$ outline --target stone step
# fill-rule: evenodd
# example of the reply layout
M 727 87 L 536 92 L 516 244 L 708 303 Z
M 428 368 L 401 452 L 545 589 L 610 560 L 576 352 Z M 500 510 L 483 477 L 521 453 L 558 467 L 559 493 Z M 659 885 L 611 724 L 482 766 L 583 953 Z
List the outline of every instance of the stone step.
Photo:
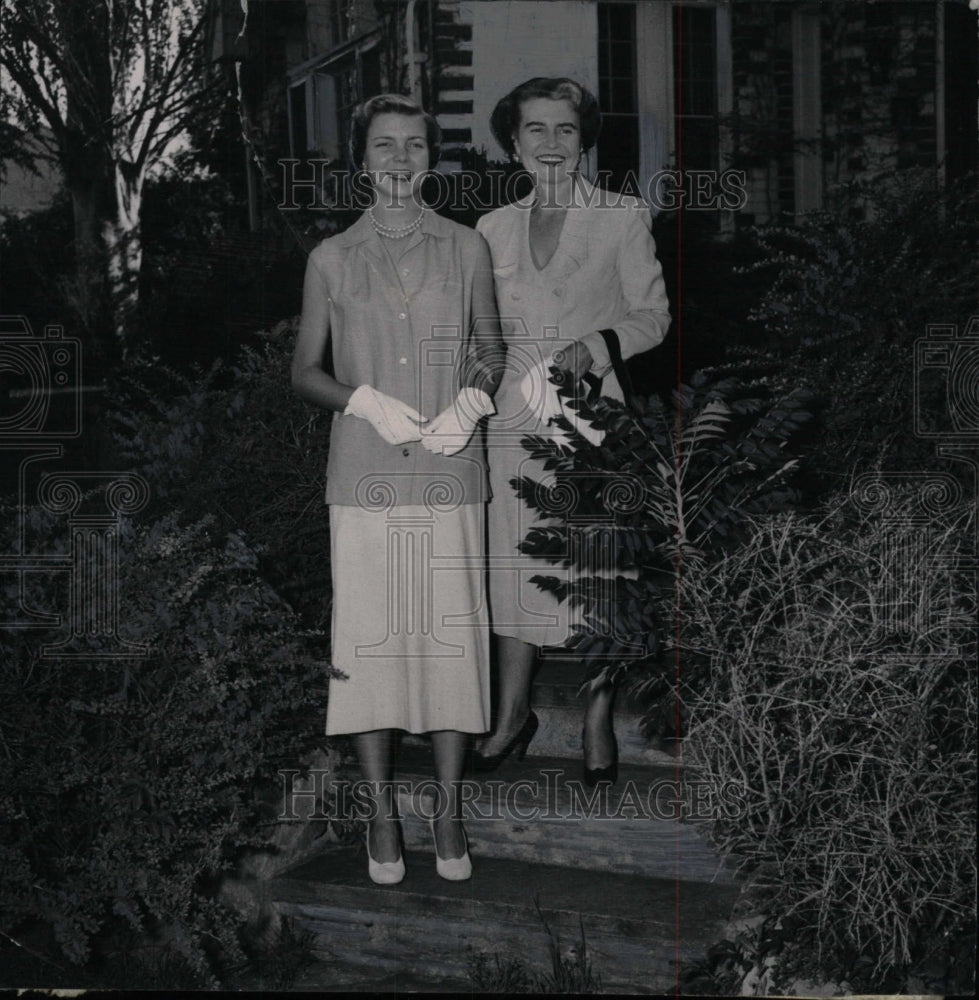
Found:
M 636 993 L 674 992 L 677 963 L 695 960 L 719 937 L 737 896 L 735 886 L 707 885 L 597 871 L 571 871 L 564 867 L 474 855 L 474 877 L 469 882 L 449 883 L 437 877 L 431 854 L 406 851 L 407 878 L 397 886 L 375 886 L 368 880 L 366 852 L 356 848 L 338 848 L 265 884 L 268 901 L 317 937 L 314 949 L 321 960 L 369 967 L 396 975 L 438 979 L 467 977 L 472 954 L 521 959 L 530 968 L 545 974 L 551 967 L 548 935 L 541 917 L 557 938 L 559 955 L 568 956 L 579 949 L 582 930 L 589 960 L 604 989 Z
M 704 883 L 734 883 L 733 870 L 723 863 L 705 836 L 705 824 L 719 813 L 726 815 L 738 805 L 734 796 L 717 793 L 705 783 L 684 775 L 676 768 L 621 765 L 617 785 L 590 789 L 583 783 L 580 769 L 559 758 L 527 758 L 523 762 L 509 761 L 481 781 L 467 780 L 464 816 L 474 856 L 489 857 Z M 398 778 L 411 785 L 399 789 L 399 806 L 407 848 L 431 852 L 434 846 L 428 818 L 438 809 L 438 791 L 432 780 L 431 756 L 405 748 L 398 763 Z

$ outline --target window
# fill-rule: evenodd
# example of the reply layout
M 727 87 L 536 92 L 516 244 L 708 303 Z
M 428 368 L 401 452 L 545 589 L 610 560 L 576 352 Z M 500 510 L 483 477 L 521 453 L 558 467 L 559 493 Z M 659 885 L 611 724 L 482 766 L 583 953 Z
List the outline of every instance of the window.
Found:
M 330 0 L 328 13 L 331 36 L 334 45 L 340 45 L 346 38 L 346 25 L 344 24 L 343 9 L 345 0 Z
M 678 5 L 673 9 L 674 115 L 677 163 L 681 169 L 716 170 L 718 165 L 716 12 L 713 7 Z
M 597 166 L 600 173 L 605 175 L 604 185 L 612 190 L 621 190 L 627 174 L 638 171 L 640 164 L 640 144 L 637 90 L 636 13 L 635 4 L 605 2 L 598 4 L 598 41 L 599 99 L 602 115 L 602 128 L 598 146 Z
M 979 91 L 977 87 L 977 58 L 975 42 L 975 16 L 969 9 L 958 3 L 947 3 L 944 8 L 944 66 L 939 68 L 939 72 L 944 72 L 944 147 L 938 153 L 945 161 L 946 175 L 949 179 L 956 179 L 976 170 L 978 165 L 976 107 Z
M 311 156 L 322 157 L 345 164 L 350 118 L 354 108 L 366 95 L 382 92 L 381 53 L 374 36 L 346 45 L 316 63 L 306 64 L 289 88 L 289 121 L 291 154 L 296 157 Z
M 290 86 L 288 92 L 289 133 L 290 149 L 292 156 L 306 156 L 310 147 L 308 123 L 307 118 L 307 80 Z
M 345 65 L 336 67 L 333 71 L 336 88 L 336 128 L 339 139 L 339 148 L 341 152 L 341 158 L 345 159 L 349 138 L 350 119 L 354 108 L 360 101 L 360 91 L 358 85 L 356 66 L 355 62 L 352 58 Z

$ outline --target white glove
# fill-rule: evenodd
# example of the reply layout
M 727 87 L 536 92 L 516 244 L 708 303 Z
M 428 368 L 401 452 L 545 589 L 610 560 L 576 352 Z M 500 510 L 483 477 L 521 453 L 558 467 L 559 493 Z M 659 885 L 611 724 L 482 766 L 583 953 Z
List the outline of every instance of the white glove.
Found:
M 397 445 L 421 439 L 421 431 L 418 425 L 428 419 L 406 404 L 395 398 L 386 395 L 365 384 L 357 388 L 351 396 L 344 413 L 367 420 L 387 443 Z
M 550 360 L 534 367 L 523 377 L 520 386 L 521 393 L 531 409 L 541 423 L 546 424 L 555 417 L 562 415 L 563 410 L 557 388 L 550 380 L 550 367 L 553 361 Z
M 556 417 L 564 416 L 571 424 L 576 431 L 594 445 L 600 445 L 604 438 L 604 431 L 598 429 L 572 409 L 567 399 L 559 396 L 556 385 L 550 381 L 550 369 L 554 364 L 553 355 L 549 360 L 533 368 L 521 381 L 521 392 L 529 405 L 538 416 L 542 424 L 550 424 Z M 558 427 L 552 427 L 551 437 L 560 444 L 568 444 L 570 440 L 568 434 Z
M 428 426 L 422 429 L 422 446 L 432 453 L 451 456 L 465 448 L 472 436 L 481 418 L 495 413 L 496 409 L 490 396 L 483 390 L 471 387 L 462 389 L 452 404 L 435 417 Z

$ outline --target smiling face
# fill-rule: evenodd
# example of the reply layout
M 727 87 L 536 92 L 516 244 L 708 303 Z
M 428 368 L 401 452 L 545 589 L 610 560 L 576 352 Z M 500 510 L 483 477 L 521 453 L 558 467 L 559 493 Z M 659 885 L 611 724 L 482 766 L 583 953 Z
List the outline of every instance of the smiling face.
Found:
M 425 118 L 387 112 L 375 115 L 368 128 L 364 158 L 364 169 L 370 174 L 381 205 L 403 205 L 408 198 L 416 196 L 429 166 L 429 148 Z
M 579 114 L 566 99 L 532 98 L 520 104 L 520 124 L 513 136 L 515 150 L 523 167 L 536 177 L 536 183 L 554 187 L 560 187 L 571 182 L 571 175 L 577 168 L 582 152 Z

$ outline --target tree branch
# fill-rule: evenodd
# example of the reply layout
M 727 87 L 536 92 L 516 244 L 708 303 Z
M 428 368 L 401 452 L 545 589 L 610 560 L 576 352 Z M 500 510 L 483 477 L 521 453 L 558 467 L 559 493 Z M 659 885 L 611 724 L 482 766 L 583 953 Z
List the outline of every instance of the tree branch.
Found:
M 25 100 L 36 108 L 47 120 L 52 132 L 65 135 L 67 131 L 66 123 L 58 108 L 41 89 L 38 81 L 39 77 L 33 68 L 23 62 L 12 60 L 9 49 L 4 53 L 7 72 L 22 93 Z

